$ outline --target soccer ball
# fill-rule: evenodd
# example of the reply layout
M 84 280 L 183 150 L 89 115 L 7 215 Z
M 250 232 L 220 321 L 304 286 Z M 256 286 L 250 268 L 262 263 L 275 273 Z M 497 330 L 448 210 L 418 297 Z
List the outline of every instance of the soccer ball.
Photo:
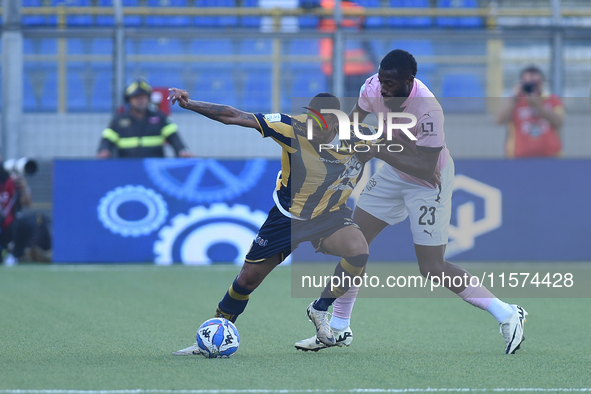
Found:
M 202 354 L 207 358 L 228 358 L 238 350 L 240 340 L 238 331 L 235 325 L 231 322 L 222 318 L 213 318 L 204 322 L 198 329 L 196 335 L 197 344 L 200 349 Z

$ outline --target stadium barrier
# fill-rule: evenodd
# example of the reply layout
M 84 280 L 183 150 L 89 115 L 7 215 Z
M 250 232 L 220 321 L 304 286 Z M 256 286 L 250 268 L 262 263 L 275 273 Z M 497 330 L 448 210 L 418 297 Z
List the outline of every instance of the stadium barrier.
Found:
M 222 262 L 240 264 L 254 237 L 272 205 L 272 193 L 280 164 L 279 160 L 140 159 L 99 161 L 89 160 L 58 160 L 54 162 L 53 193 L 54 259 L 56 263 L 104 263 L 209 264 Z M 591 184 L 581 181 L 581 175 L 591 171 L 591 160 L 530 159 L 526 160 L 456 160 L 456 177 L 447 257 L 454 261 L 591 261 L 591 251 L 587 239 L 590 218 L 587 199 L 591 192 Z M 371 245 L 371 261 L 415 261 L 412 239 L 407 222 L 385 229 Z M 314 253 L 309 245 L 303 245 L 293 254 L 298 261 L 320 261 L 335 258 Z

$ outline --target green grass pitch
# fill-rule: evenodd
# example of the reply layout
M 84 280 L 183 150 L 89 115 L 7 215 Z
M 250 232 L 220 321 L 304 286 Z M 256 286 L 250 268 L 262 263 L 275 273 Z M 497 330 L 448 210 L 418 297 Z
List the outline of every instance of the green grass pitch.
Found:
M 325 393 L 348 392 L 371 392 L 357 389 L 373 389 L 377 392 L 423 392 L 463 389 L 481 392 L 502 389 L 513 391 L 536 388 L 542 391 L 591 388 L 591 309 L 589 299 L 535 299 L 507 300 L 521 303 L 529 312 L 526 328 L 526 340 L 516 355 L 503 355 L 504 343 L 496 322 L 490 315 L 454 298 L 436 299 L 358 299 L 351 324 L 355 339 L 350 347 L 329 349 L 316 353 L 295 351 L 293 343 L 314 334 L 314 327 L 304 316 L 310 299 L 290 298 L 290 268 L 278 267 L 253 295 L 245 313 L 236 321 L 242 340 L 238 352 L 230 359 L 207 359 L 200 357 L 173 357 L 171 352 L 192 344 L 197 326 L 212 316 L 217 304 L 239 270 L 236 266 L 188 267 L 126 266 L 53 266 L 0 267 L 0 393 L 48 393 L 67 394 L 67 390 L 103 390 L 107 394 L 120 390 L 135 390 L 139 393 L 171 392 L 204 393 L 275 391 Z

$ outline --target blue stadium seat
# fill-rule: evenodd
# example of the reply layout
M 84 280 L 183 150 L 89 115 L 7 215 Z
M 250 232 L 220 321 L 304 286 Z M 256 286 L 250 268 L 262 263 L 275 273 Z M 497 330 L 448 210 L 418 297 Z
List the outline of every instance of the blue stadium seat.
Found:
M 287 54 L 294 56 L 298 55 L 315 56 L 319 56 L 319 39 L 295 39 L 290 41 L 286 44 L 287 50 Z
M 192 40 L 190 48 L 191 54 L 198 55 L 232 55 L 234 52 L 231 39 L 196 39 Z
M 124 17 L 124 25 L 130 27 L 136 27 L 142 25 L 142 20 L 141 16 L 137 15 L 128 15 Z M 96 24 L 99 26 L 114 26 L 114 17 L 110 15 L 100 15 L 96 17 Z M 139 6 L 138 0 L 122 0 L 123 7 L 135 7 Z M 113 4 L 112 0 L 98 0 L 98 7 L 108 7 L 113 8 Z
M 238 94 L 233 76 L 232 69 L 224 64 L 217 65 L 213 64 L 206 69 L 202 68 L 192 71 L 196 78 L 194 87 L 195 97 L 202 101 L 218 103 L 240 108 L 241 109 L 246 109 L 238 105 Z
M 483 20 L 479 17 L 437 17 L 436 22 L 437 26 L 449 28 L 469 28 L 482 27 L 483 25 Z M 440 8 L 478 8 L 477 0 L 438 0 L 436 5 Z
M 91 15 L 70 15 L 66 17 L 66 26 L 89 26 L 93 24 L 93 20 Z M 70 6 L 83 7 L 90 6 L 91 4 L 90 0 L 51 0 L 51 6 L 59 6 L 72 7 Z M 52 24 L 55 17 L 51 16 L 50 19 Z
M 57 65 L 53 62 L 26 62 L 23 75 L 23 90 L 33 94 L 23 94 L 23 107 L 25 112 L 55 112 L 57 109 Z
M 147 26 L 167 26 L 186 27 L 190 25 L 190 17 L 186 16 L 147 16 L 145 21 Z M 187 7 L 187 0 L 148 0 L 147 5 L 150 7 Z M 156 12 L 158 10 L 153 10 Z
M 111 64 L 95 64 L 92 65 L 92 69 L 95 76 L 94 85 L 92 92 L 92 97 L 91 99 L 92 103 L 91 107 L 93 111 L 106 112 L 112 112 L 112 103 L 113 97 L 112 93 L 113 77 L 113 70 Z
M 298 19 L 299 27 L 303 29 L 317 29 L 319 22 L 319 17 L 314 15 L 309 15 L 307 16 L 300 16 Z M 320 7 L 320 0 L 299 0 L 299 7 L 305 9 L 312 10 Z
M 396 40 L 389 43 L 386 49 L 386 53 L 394 49 L 402 49 L 410 52 L 413 56 L 418 57 L 434 56 L 434 51 L 432 43 L 430 40 Z M 430 63 L 418 61 L 418 72 L 420 76 L 422 71 L 434 71 L 436 67 L 435 63 Z
M 47 17 L 40 15 L 23 15 L 21 18 L 21 24 L 24 26 L 39 26 L 47 24 Z M 22 0 L 22 7 L 39 7 L 42 5 L 41 0 Z
M 320 63 L 289 63 L 282 69 L 281 94 L 281 111 L 287 113 L 300 110 L 300 108 L 292 108 L 293 105 L 299 107 L 300 101 L 292 102 L 292 98 L 308 98 L 302 102 L 308 103 L 309 98 L 315 96 L 317 93 L 328 90 L 328 83 L 327 78 L 322 72 Z
M 240 23 L 242 27 L 249 28 L 259 28 L 261 23 L 261 17 L 255 16 L 246 16 L 242 17 Z M 258 0 L 243 0 L 242 6 L 246 8 L 258 8 Z
M 81 62 L 69 62 L 67 66 L 66 78 L 67 108 L 67 112 L 87 112 L 91 110 L 90 105 L 93 83 L 93 76 L 89 64 Z
M 417 16 L 415 17 L 404 17 L 389 17 L 389 25 L 392 27 L 428 27 L 432 25 L 431 17 L 426 16 L 422 17 Z M 430 8 L 429 0 L 390 0 L 389 6 L 395 8 Z
M 272 76 L 271 67 L 266 65 L 247 65 L 240 71 L 244 79 L 244 86 L 241 106 L 245 111 L 258 112 L 270 112 L 272 105 L 271 101 L 272 93 Z
M 195 26 L 200 27 L 234 27 L 238 25 L 238 17 L 234 16 L 203 16 L 201 17 L 195 17 L 194 22 Z M 199 8 L 214 7 L 236 7 L 236 0 L 195 0 L 195 7 Z
M 273 43 L 271 39 L 245 39 L 240 42 L 239 50 L 239 54 L 244 55 L 271 55 L 273 48 Z
M 162 63 L 143 63 L 144 76 L 147 78 L 147 82 L 153 87 L 162 87 L 167 88 L 174 87 L 181 88 L 187 85 L 183 82 L 183 66 L 178 64 Z
M 23 48 L 24 54 L 57 54 L 57 39 L 23 38 Z
M 182 43 L 180 39 L 172 39 L 164 38 L 162 39 L 141 39 L 139 42 L 139 49 L 138 54 L 145 54 L 166 55 L 170 54 L 175 55 L 180 55 L 184 53 L 183 47 Z
M 383 18 L 378 16 L 370 16 L 365 19 L 364 24 L 366 28 L 379 28 L 383 27 L 384 23 Z M 380 0 L 355 0 L 356 3 L 366 8 L 380 8 L 382 5 Z
M 471 73 L 450 73 L 443 76 L 441 95 L 441 101 L 444 111 L 457 112 L 483 112 L 485 109 L 485 102 L 483 86 L 482 82 L 478 75 Z

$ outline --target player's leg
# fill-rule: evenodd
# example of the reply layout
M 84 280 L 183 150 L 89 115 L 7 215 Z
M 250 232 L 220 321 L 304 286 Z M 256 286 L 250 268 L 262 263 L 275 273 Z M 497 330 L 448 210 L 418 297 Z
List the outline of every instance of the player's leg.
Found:
M 472 286 L 471 274 L 462 268 L 445 260 L 444 256 L 448 237 L 449 224 L 451 216 L 451 202 L 454 174 L 453 161 L 450 161 L 441 173 L 441 187 L 437 189 L 430 189 L 418 186 L 408 186 L 404 193 L 415 245 L 415 250 L 420 271 L 423 276 L 439 282 L 441 286 L 448 288 L 468 303 L 491 313 L 501 325 L 501 331 L 506 341 L 506 353 L 515 353 L 523 339 L 523 323 L 527 314 L 521 307 L 507 304 L 496 297 L 483 285 Z
M 322 240 L 319 249 L 325 253 L 343 257 L 335 268 L 332 279 L 327 285 L 318 299 L 309 305 L 307 312 L 309 318 L 316 325 L 316 337 L 322 343 L 328 346 L 336 346 L 336 339 L 328 319 L 328 308 L 333 304 L 335 300 L 344 295 L 350 289 L 356 278 L 361 276 L 364 271 L 369 254 L 368 246 L 362 233 L 356 225 L 348 225 L 337 230 Z
M 269 213 L 266 221 L 260 228 L 256 238 L 253 242 L 250 250 L 246 256 L 242 269 L 218 305 L 214 317 L 222 317 L 235 323 L 237 318 L 245 309 L 251 294 L 262 282 L 268 274 L 290 254 L 292 244 L 291 233 L 291 220 L 280 213 L 274 206 Z M 195 344 L 172 354 L 180 356 L 201 354 L 201 349 Z

